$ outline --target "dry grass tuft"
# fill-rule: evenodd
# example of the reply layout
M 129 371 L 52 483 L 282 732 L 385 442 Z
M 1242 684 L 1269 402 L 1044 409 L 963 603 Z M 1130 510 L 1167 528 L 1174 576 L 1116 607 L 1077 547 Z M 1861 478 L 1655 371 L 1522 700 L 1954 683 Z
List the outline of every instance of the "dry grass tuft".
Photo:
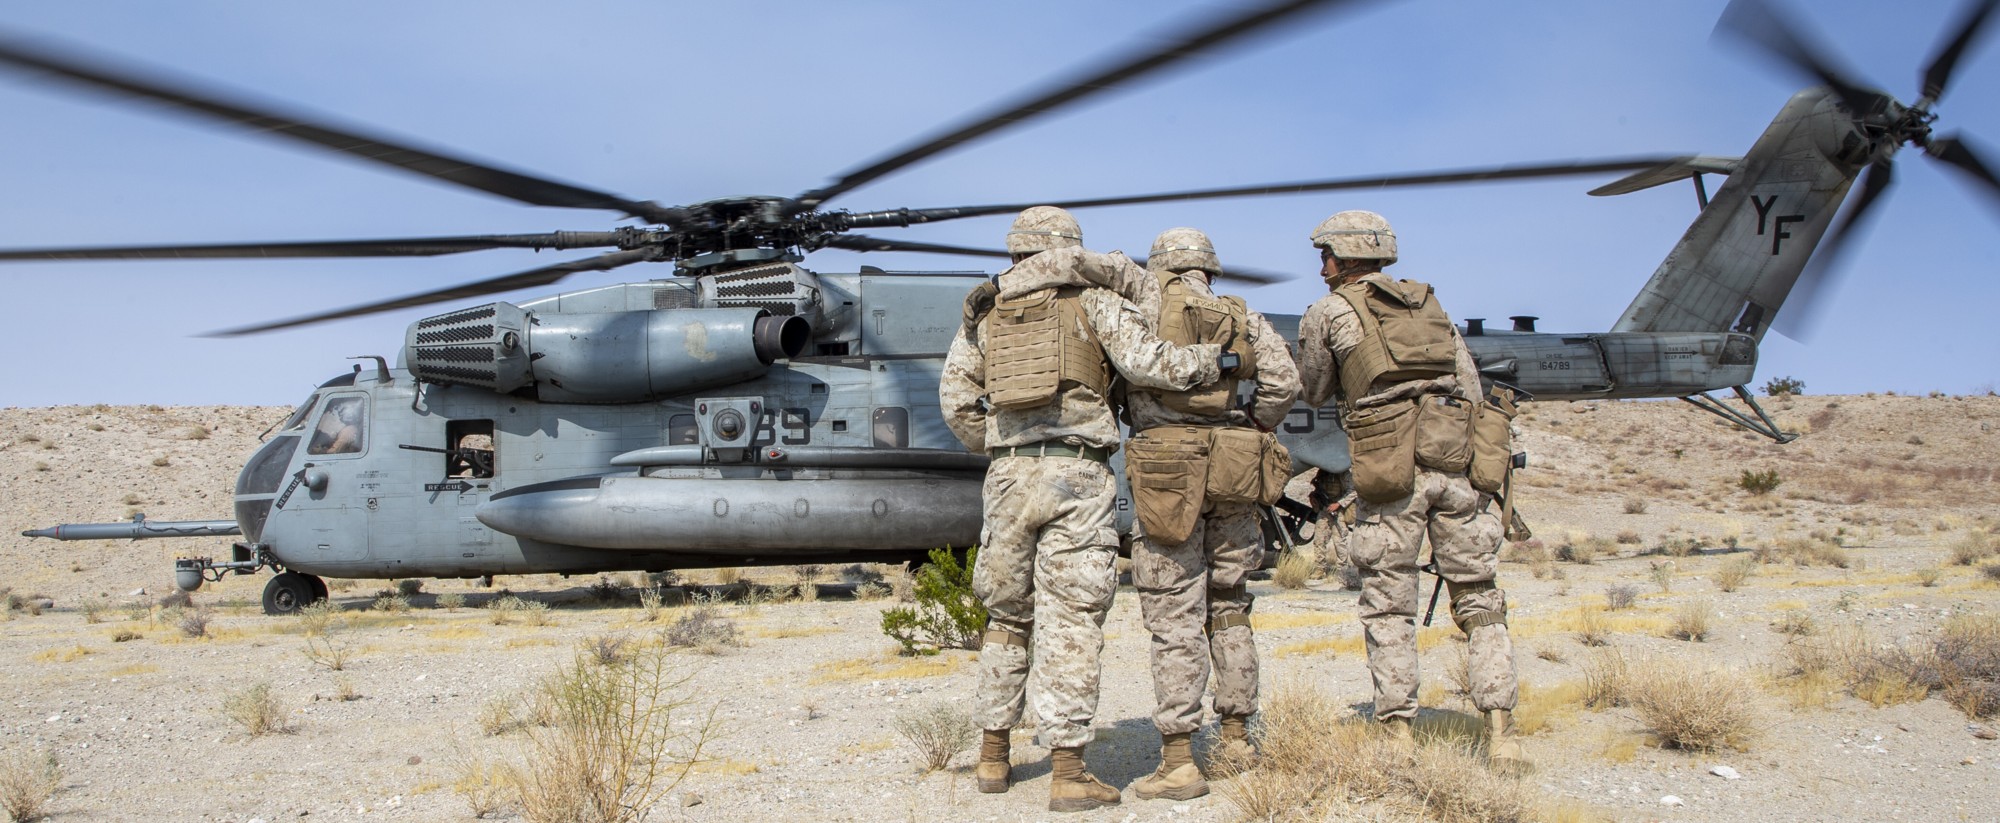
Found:
M 1637 587 L 1625 584 L 1619 584 L 1608 587 L 1605 592 L 1607 609 L 1615 611 L 1631 608 L 1635 603 L 1639 591 Z
M 707 655 L 717 655 L 730 647 L 740 645 L 739 632 L 734 622 L 721 616 L 714 607 L 704 604 L 687 608 L 663 634 L 663 638 L 668 646 L 688 648 Z
M 291 731 L 282 702 L 272 693 L 270 683 L 257 683 L 245 689 L 228 693 L 223 699 L 222 708 L 224 715 L 241 726 L 252 736 Z
M 1287 552 L 1281 557 L 1273 574 L 1273 581 L 1283 589 L 1294 590 L 1303 588 L 1318 565 L 1316 558 L 1312 557 L 1309 552 L 1295 550 Z
M 36 820 L 44 816 L 48 800 L 63 786 L 63 777 L 60 765 L 53 752 L 17 748 L 0 758 L 0 810 L 4 810 L 9 820 L 18 821 Z
M 955 756 L 969 749 L 978 737 L 979 730 L 967 712 L 950 702 L 935 702 L 920 708 L 908 708 L 898 713 L 893 722 L 894 727 L 917 751 L 927 769 L 932 771 L 943 770 Z
M 1633 515 L 1644 514 L 1648 509 L 1648 502 L 1644 497 L 1636 496 L 1627 496 L 1623 503 L 1623 509 L 1624 513 Z
M 1652 659 L 1631 667 L 1624 692 L 1645 725 L 1664 747 L 1700 751 L 1730 748 L 1746 751 L 1756 732 L 1753 722 L 1757 715 L 1753 683 L 1737 670 L 1724 669 L 1704 671 L 1678 660 Z
M 1244 818 L 1258 820 L 1316 820 L 1339 817 L 1354 803 L 1386 804 L 1393 813 L 1453 823 L 1503 823 L 1547 819 L 1555 810 L 1531 784 L 1488 774 L 1473 749 L 1464 744 L 1435 743 L 1411 752 L 1396 746 L 1369 723 L 1350 717 L 1340 702 L 1312 687 L 1282 683 L 1265 706 L 1260 767 L 1216 786 Z M 1429 738 L 1450 741 L 1456 734 L 1426 734 Z
M 1777 686 L 1797 693 L 1837 686 L 1877 707 L 1921 700 L 1935 693 L 1974 719 L 2000 714 L 2000 615 L 1958 615 L 1948 619 L 1934 639 L 1914 645 L 1877 645 L 1858 627 L 1848 626 L 1787 644 L 1785 651 L 1788 667 L 1780 673 Z
M 1765 563 L 1789 562 L 1799 567 L 1826 566 L 1848 569 L 1853 562 L 1845 549 L 1830 537 L 1816 536 L 1805 538 L 1784 538 L 1769 547 L 1760 548 L 1757 554 L 1760 560 Z
M 1718 589 L 1726 593 L 1732 593 L 1738 590 L 1750 576 L 1754 574 L 1759 564 L 1753 557 L 1741 556 L 1724 562 L 1712 575 L 1712 580 Z
M 1630 666 L 1622 651 L 1615 649 L 1605 649 L 1595 653 L 1581 663 L 1580 668 L 1584 677 L 1578 699 L 1586 707 L 1601 709 L 1627 705 L 1630 676 Z
M 1580 644 L 1590 647 L 1600 647 L 1608 645 L 1612 629 L 1603 612 L 1587 606 L 1578 606 L 1572 612 L 1576 628 L 1575 637 Z
M 1996 541 L 1991 534 L 1978 530 L 1973 530 L 1964 534 L 1953 545 L 1951 551 L 1952 563 L 1956 565 L 1973 565 L 2000 552 L 2000 541 Z
M 1716 611 L 1712 603 L 1705 599 L 1694 599 L 1682 604 L 1674 614 L 1668 633 L 1668 637 L 1693 642 L 1704 642 L 1710 636 L 1717 618 Z

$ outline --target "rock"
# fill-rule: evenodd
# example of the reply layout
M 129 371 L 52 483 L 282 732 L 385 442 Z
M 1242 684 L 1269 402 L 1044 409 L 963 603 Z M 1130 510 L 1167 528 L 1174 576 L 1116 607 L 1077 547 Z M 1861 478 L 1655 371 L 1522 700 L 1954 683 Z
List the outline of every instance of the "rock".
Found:
M 415 766 L 420 764 L 424 761 L 420 756 L 412 755 L 406 761 L 407 765 Z
M 686 792 L 681 799 L 681 805 L 685 808 L 696 806 L 703 803 L 702 798 L 697 794 L 693 792 Z
M 1684 806 L 1684 801 L 1677 796 L 1671 795 L 1667 795 L 1660 798 L 1659 802 L 1662 805 L 1673 807 Z
M 1716 765 L 1709 770 L 1711 774 L 1722 777 L 1727 780 L 1733 781 L 1741 778 L 1741 774 L 1731 767 L 1726 765 Z
M 128 593 L 127 597 L 144 597 L 148 596 L 148 590 L 142 587 L 129 592 Z
M 1967 756 L 1960 761 L 1960 765 L 1970 766 L 1978 764 L 1977 758 L 1973 756 Z
M 1972 731 L 1972 735 L 1979 739 L 1990 740 L 2000 739 L 2000 734 L 1987 727 L 1979 726 Z

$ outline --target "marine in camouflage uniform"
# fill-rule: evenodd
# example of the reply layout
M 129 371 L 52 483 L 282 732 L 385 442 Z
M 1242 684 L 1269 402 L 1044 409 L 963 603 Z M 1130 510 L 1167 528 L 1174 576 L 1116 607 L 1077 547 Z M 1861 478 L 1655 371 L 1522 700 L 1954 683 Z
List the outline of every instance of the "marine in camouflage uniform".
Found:
M 1131 568 L 1151 642 L 1151 668 L 1156 699 L 1155 724 L 1162 737 L 1162 763 L 1154 774 L 1132 785 L 1139 797 L 1187 800 L 1208 793 L 1205 778 L 1192 759 L 1190 737 L 1201 725 L 1203 692 L 1213 679 L 1213 704 L 1221 722 L 1223 763 L 1238 766 L 1247 764 L 1253 753 L 1247 738 L 1247 721 L 1258 707 L 1258 660 L 1249 619 L 1253 598 L 1245 584 L 1248 573 L 1261 567 L 1264 555 L 1262 513 L 1256 503 L 1207 501 L 1188 538 L 1171 544 L 1148 535 L 1135 518 Z M 1261 314 L 1236 306 L 1242 313 L 1241 344 L 1252 352 L 1254 392 L 1247 408 L 1235 403 L 1236 379 L 1193 388 L 1232 395 L 1198 409 L 1177 395 L 1141 390 L 1128 391 L 1126 412 L 1135 433 L 1158 427 L 1253 427 L 1268 432 L 1284 419 L 1300 391 L 1298 372 L 1289 346 Z M 1154 242 L 1146 267 L 1187 297 L 1165 302 L 1191 316 L 1179 323 L 1160 323 L 1164 335 L 1170 327 L 1193 331 L 1203 307 L 1228 309 L 1213 293 L 1208 280 L 1222 269 L 1208 236 L 1194 229 L 1180 228 L 1164 231 Z
M 1491 495 L 1473 488 L 1465 473 L 1444 472 L 1418 464 L 1412 493 L 1400 499 L 1370 502 L 1365 495 L 1354 502 L 1355 522 L 1346 546 L 1364 581 L 1359 608 L 1374 687 L 1375 718 L 1388 724 L 1392 733 L 1406 738 L 1418 708 L 1418 652 L 1415 620 L 1420 594 L 1418 560 L 1426 535 L 1449 592 L 1452 619 L 1469 637 L 1473 704 L 1487 716 L 1490 760 L 1498 767 L 1515 770 L 1525 765 L 1519 745 L 1513 738 L 1511 716 L 1518 693 L 1504 594 L 1494 583 L 1502 531 Z M 1339 391 L 1347 413 L 1432 394 L 1480 398 L 1481 385 L 1475 364 L 1454 328 L 1450 333 L 1456 364 L 1452 372 L 1424 380 L 1376 381 L 1358 398 L 1343 389 L 1341 369 L 1363 343 L 1364 323 L 1350 302 L 1333 293 L 1310 306 L 1300 323 L 1300 363 L 1306 403 L 1318 407 Z M 1343 212 L 1327 219 L 1313 234 L 1313 243 L 1322 249 L 1323 274 L 1332 290 L 1357 281 L 1395 285 L 1380 269 L 1396 260 L 1395 238 L 1386 221 L 1370 212 Z
M 1068 294 L 1079 328 L 1061 331 L 1096 340 L 1102 361 L 1133 385 L 1175 390 L 1218 378 L 1219 346 L 1173 346 L 1154 335 L 1150 318 L 1109 286 L 1143 291 L 1152 278 L 1123 256 L 1085 251 L 1074 219 L 1061 209 L 1038 207 L 1022 212 L 1007 240 L 1016 263 L 968 298 L 967 322 L 950 347 L 939 386 L 946 424 L 969 449 L 994 456 L 985 481 L 981 545 L 974 568 L 974 588 L 991 615 L 980 649 L 980 683 L 974 717 L 985 731 L 977 775 L 980 791 L 1005 791 L 1009 783 L 1009 732 L 1022 718 L 1031 663 L 1041 685 L 1033 701 L 1037 727 L 1052 752 L 1051 810 L 1077 811 L 1119 801 L 1119 793 L 1086 773 L 1081 754 L 1090 739 L 1099 689 L 1102 625 L 1116 589 L 1115 479 L 1106 462 L 1121 438 L 1103 387 L 1064 378 L 1045 402 L 1022 408 L 1000 397 L 1011 372 L 989 374 L 989 367 L 1021 362 L 994 345 L 993 317 L 1045 293 Z

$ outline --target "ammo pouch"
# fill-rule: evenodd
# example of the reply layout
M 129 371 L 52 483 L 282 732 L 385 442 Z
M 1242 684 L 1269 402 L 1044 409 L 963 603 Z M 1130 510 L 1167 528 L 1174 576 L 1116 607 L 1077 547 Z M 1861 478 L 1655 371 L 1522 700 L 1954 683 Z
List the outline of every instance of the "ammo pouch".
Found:
M 1513 399 L 1514 391 L 1496 386 L 1485 402 L 1479 404 L 1475 412 L 1472 428 L 1472 460 L 1467 472 L 1471 485 L 1477 490 L 1491 494 L 1498 494 L 1504 485 L 1512 460 L 1511 434 L 1509 424 L 1518 411 Z
M 1147 429 L 1126 443 L 1126 464 L 1138 520 L 1149 538 L 1160 544 L 1178 544 L 1189 538 L 1202 513 L 1210 459 L 1210 434 L 1206 427 L 1170 427 Z
M 1273 434 L 1242 427 L 1216 427 L 1211 430 L 1211 445 L 1206 489 L 1208 501 L 1223 503 L 1252 503 L 1265 506 L 1273 505 L 1282 494 L 1290 473 L 1290 455 Z
M 1472 459 L 1472 426 L 1476 402 L 1448 395 L 1426 395 L 1419 398 L 1416 425 L 1415 461 L 1418 465 L 1453 474 L 1465 472 Z
M 1368 502 L 1384 503 L 1408 497 L 1414 490 L 1416 461 L 1415 457 L 1418 404 L 1410 400 L 1401 400 L 1379 406 L 1352 410 L 1345 415 L 1343 424 L 1349 435 L 1352 459 L 1351 476 L 1356 492 Z

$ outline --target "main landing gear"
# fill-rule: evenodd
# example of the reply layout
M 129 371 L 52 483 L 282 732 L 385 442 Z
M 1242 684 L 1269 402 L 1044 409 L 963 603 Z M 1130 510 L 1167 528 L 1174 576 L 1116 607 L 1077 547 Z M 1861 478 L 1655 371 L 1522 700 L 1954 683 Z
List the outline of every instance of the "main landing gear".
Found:
M 327 599 L 329 591 L 325 581 L 314 575 L 288 571 L 277 574 L 267 583 L 262 596 L 263 611 L 268 615 L 290 615 L 310 604 Z

